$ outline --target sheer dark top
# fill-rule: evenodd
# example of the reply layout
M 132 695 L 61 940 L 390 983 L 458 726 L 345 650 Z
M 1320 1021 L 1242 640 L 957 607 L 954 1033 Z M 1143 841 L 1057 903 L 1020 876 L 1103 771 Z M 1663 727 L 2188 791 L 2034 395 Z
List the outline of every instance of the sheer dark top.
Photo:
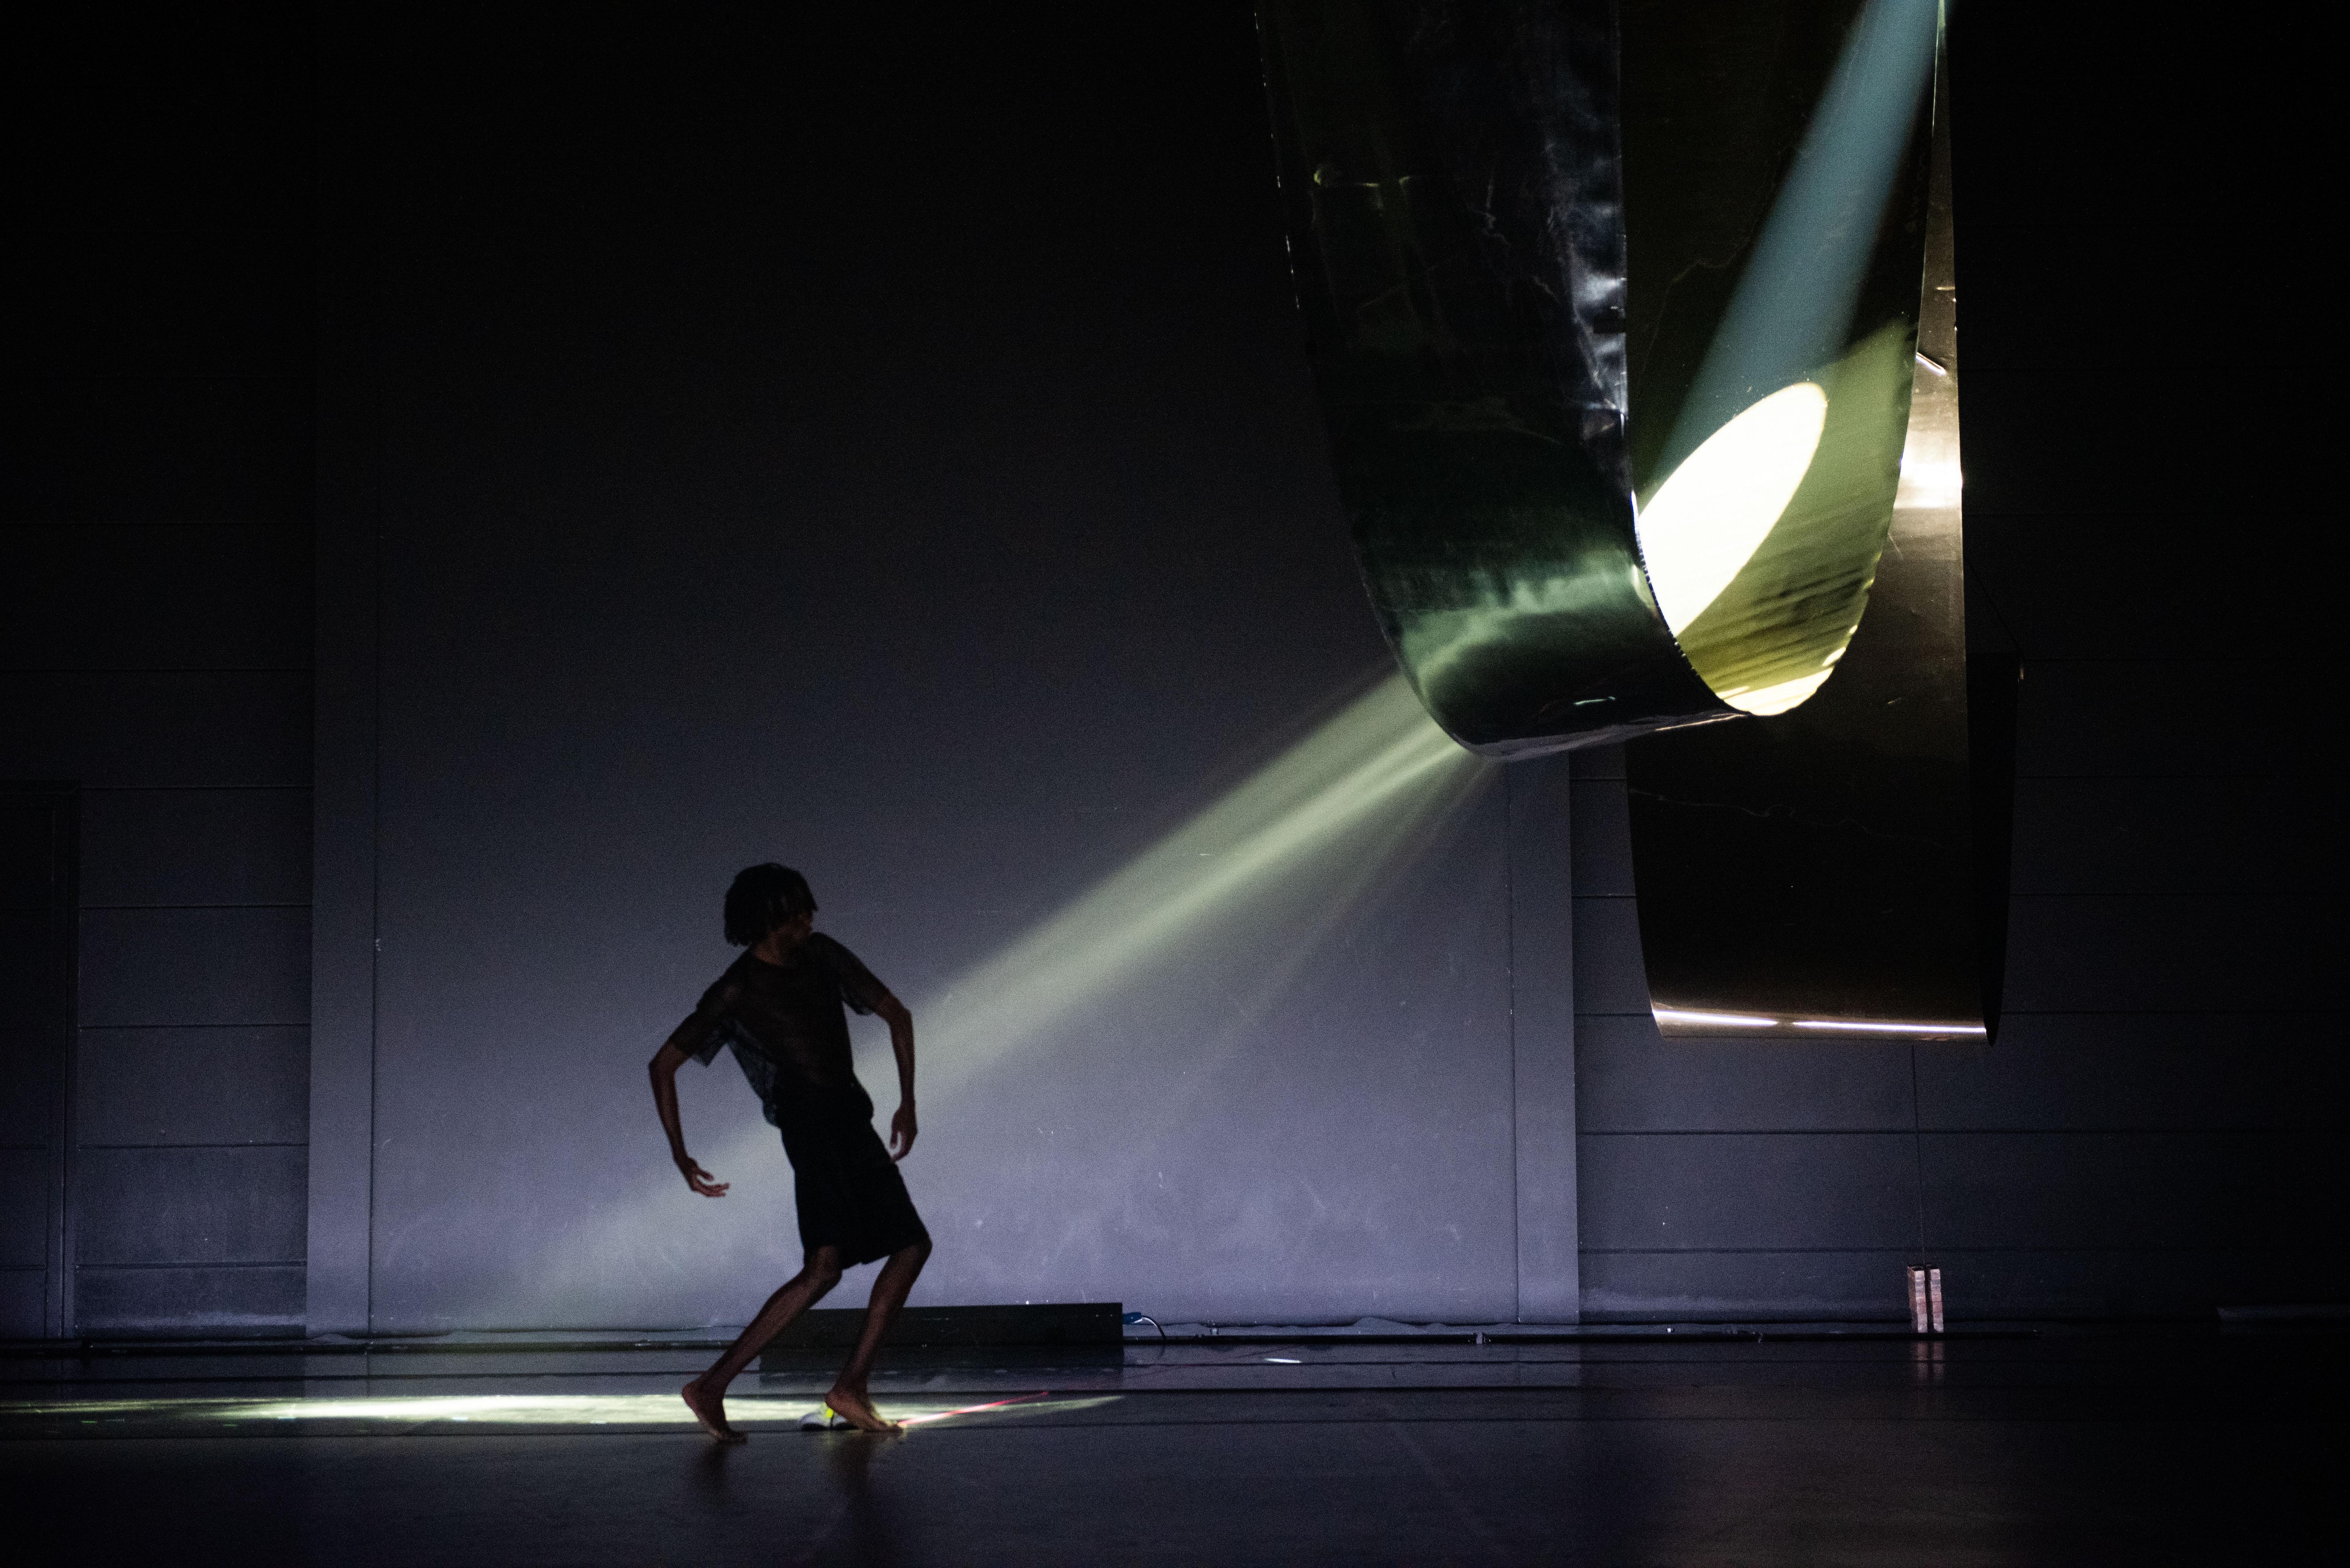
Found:
M 890 993 L 844 945 L 821 933 L 812 933 L 777 966 L 744 951 L 708 990 L 691 1015 L 672 1033 L 670 1043 L 706 1065 L 723 1046 L 729 1046 L 761 1101 L 767 1121 L 781 1127 L 795 1112 L 816 1102 L 834 1102 L 844 1092 L 864 1098 L 855 1075 L 844 1006 L 869 1015 Z

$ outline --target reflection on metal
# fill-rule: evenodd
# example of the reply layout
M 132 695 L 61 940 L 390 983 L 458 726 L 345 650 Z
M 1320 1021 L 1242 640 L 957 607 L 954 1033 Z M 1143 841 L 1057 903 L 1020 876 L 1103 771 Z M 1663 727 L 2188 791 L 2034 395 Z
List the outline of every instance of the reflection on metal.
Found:
M 1308 348 L 1370 597 L 1408 680 L 1436 722 L 1469 750 L 1503 758 L 1627 739 L 1642 933 L 1659 1026 L 1669 1035 L 1981 1036 L 1997 981 L 1978 970 L 1960 537 L 1954 300 L 1937 0 L 1263 0 L 1260 26 Z
M 1971 704 L 1965 639 L 1953 232 L 1949 198 L 1949 119 L 1939 97 L 1933 118 L 1916 363 L 1891 532 L 1863 620 L 1832 681 L 1794 711 L 1736 725 L 1645 740 L 1627 750 L 1641 936 L 1659 1027 L 1667 1036 L 1983 1040 L 1998 1011 L 1996 957 L 2003 943 L 2005 812 L 2015 668 L 1978 670 Z M 1709 1013 L 1762 1018 L 1762 1023 L 1726 1024 Z
M 1793 708 L 1827 680 L 1860 619 L 1889 520 L 1913 363 L 1926 103 L 1938 36 L 1936 0 L 1781 0 L 1778 5 L 1624 0 L 1574 0 L 1496 5 L 1475 0 L 1265 0 L 1263 33 L 1310 350 L 1372 599 L 1406 674 L 1437 722 L 1467 748 L 1497 756 L 1523 754 Z
M 1726 422 L 1677 466 L 1640 510 L 1638 525 L 1649 580 L 1669 630 L 1677 639 L 1721 598 L 1780 520 L 1809 472 L 1824 432 L 1828 400 L 1817 384 L 1804 380 L 1764 398 Z

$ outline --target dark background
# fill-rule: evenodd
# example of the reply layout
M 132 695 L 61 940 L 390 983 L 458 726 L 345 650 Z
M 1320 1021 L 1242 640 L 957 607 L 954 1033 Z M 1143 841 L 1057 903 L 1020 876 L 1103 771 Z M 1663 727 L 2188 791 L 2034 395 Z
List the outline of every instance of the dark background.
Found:
M 928 1000 L 1310 731 L 1384 659 L 1346 547 L 1289 299 L 1248 8 L 1223 5 L 846 16 L 706 6 L 641 15 L 87 6 L 8 49 L 13 246 L 0 514 L 0 779 L 79 784 L 78 992 L 70 1158 L 79 1331 L 739 1320 L 788 1250 L 772 1210 L 669 1208 L 636 1065 L 719 964 L 714 894 L 743 860 L 794 858 L 815 877 L 827 920 L 921 1010 Z M 2336 1027 L 2326 1009 L 2339 864 L 2318 781 L 2331 450 L 2311 196 L 2314 95 L 2293 38 L 2165 29 L 2124 6 L 2044 10 L 1970 0 L 1955 12 L 1952 64 L 1972 636 L 2024 658 L 2007 1026 L 1993 1047 L 1661 1044 L 1646 1017 L 1612 759 L 1576 763 L 1574 981 L 1584 1312 L 1596 1317 L 1898 1315 L 1900 1262 L 1940 1262 L 1958 1316 L 2159 1314 L 2344 1295 Z M 1315 882 L 1305 876 L 1087 1033 L 931 1115 L 917 1197 L 974 1237 L 941 1250 L 927 1300 L 1114 1295 L 1155 1312 L 1235 1318 L 1511 1315 L 1513 1254 L 1510 983 L 1536 961 L 1499 930 L 1510 832 L 1495 782 L 1389 857 L 1328 950 L 1257 1012 L 1239 1003 Z M 635 1203 L 595 1247 L 656 1261 L 556 1287 L 536 1245 Z M 11 1184 L 6 1332 L 36 1332 L 46 1265 Z M 688 1126 L 749 1141 L 745 1095 L 718 1076 L 691 1085 Z M 46 1160 L 38 1130 L 10 1129 L 12 1170 Z

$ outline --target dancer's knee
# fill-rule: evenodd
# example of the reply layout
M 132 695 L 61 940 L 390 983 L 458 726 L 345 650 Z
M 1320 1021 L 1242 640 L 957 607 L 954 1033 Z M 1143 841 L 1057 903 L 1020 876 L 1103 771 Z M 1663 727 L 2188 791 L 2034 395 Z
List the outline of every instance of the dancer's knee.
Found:
M 816 1249 L 806 1257 L 801 1276 L 813 1284 L 818 1296 L 830 1292 L 840 1281 L 843 1272 L 836 1249 L 827 1246 Z

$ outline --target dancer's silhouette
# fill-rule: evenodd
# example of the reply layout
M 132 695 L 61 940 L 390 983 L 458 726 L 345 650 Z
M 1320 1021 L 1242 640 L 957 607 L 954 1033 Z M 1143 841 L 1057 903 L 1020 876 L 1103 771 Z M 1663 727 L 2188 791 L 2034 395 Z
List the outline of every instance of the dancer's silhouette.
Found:
M 794 1319 L 835 1287 L 843 1269 L 882 1257 L 858 1342 L 826 1399 L 829 1410 L 865 1431 L 893 1431 L 871 1406 L 867 1384 L 881 1340 L 931 1252 L 931 1243 L 894 1163 L 910 1152 L 916 1137 L 913 1023 L 906 1008 L 844 945 L 812 929 L 816 905 L 804 877 L 789 868 L 768 863 L 743 870 L 727 891 L 724 909 L 726 938 L 745 949 L 659 1050 L 650 1064 L 654 1097 L 673 1159 L 692 1190 L 717 1199 L 729 1189 L 691 1159 L 681 1137 L 674 1074 L 690 1058 L 708 1064 L 722 1046 L 730 1046 L 783 1142 L 795 1172 L 804 1268 L 777 1290 L 718 1362 L 682 1389 L 682 1397 L 705 1429 L 722 1442 L 744 1440 L 725 1419 L 723 1399 L 728 1384 Z M 844 1005 L 881 1017 L 889 1027 L 901 1092 L 887 1149 L 871 1126 L 873 1105 L 854 1074 Z

